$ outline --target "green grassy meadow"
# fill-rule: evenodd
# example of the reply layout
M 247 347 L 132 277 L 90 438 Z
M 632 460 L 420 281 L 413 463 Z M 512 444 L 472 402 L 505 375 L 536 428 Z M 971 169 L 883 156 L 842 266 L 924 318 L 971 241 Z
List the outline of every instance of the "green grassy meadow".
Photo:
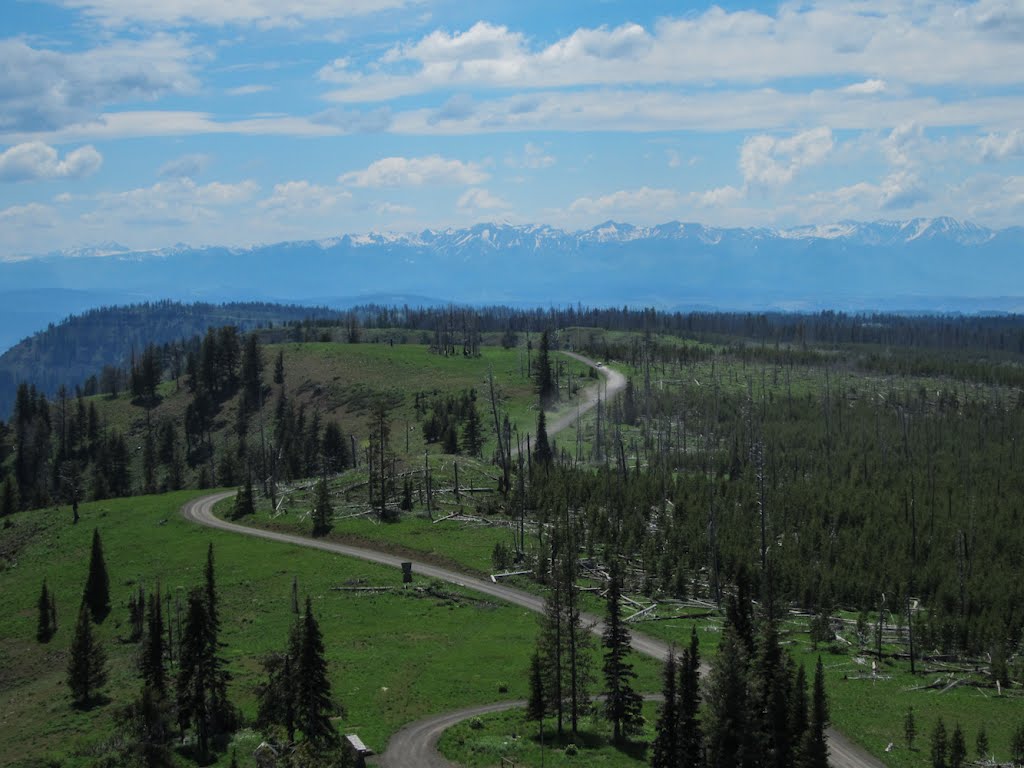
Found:
M 195 491 L 82 505 L 82 522 L 72 527 L 69 510 L 43 510 L 14 515 L 2 533 L 5 568 L 0 575 L 0 610 L 10 618 L 0 626 L 0 764 L 89 766 L 111 732 L 111 712 L 139 692 L 134 660 L 137 646 L 121 641 L 128 633 L 126 603 L 141 581 L 148 589 L 157 583 L 179 594 L 201 582 L 207 545 L 213 542 L 222 610 L 222 643 L 232 678 L 230 696 L 248 718 L 255 715 L 254 688 L 261 679 L 260 657 L 284 646 L 293 616 L 290 608 L 291 578 L 298 577 L 300 595 L 310 594 L 324 635 L 334 695 L 347 711 L 339 726 L 379 750 L 401 724 L 451 708 L 526 695 L 525 674 L 537 626 L 535 617 L 523 610 L 476 599 L 460 589 L 445 586 L 433 593 L 411 590 L 377 593 L 332 591 L 332 587 L 350 585 L 399 585 L 401 575 L 385 568 L 327 554 L 205 529 L 183 521 L 177 510 Z M 108 703 L 85 712 L 72 709 L 65 679 L 67 651 L 86 573 L 92 527 L 100 528 L 111 585 L 112 611 L 98 631 L 109 656 Z M 35 642 L 36 603 L 43 577 L 56 595 L 59 631 L 47 645 Z M 499 682 L 508 684 L 508 694 L 498 694 Z

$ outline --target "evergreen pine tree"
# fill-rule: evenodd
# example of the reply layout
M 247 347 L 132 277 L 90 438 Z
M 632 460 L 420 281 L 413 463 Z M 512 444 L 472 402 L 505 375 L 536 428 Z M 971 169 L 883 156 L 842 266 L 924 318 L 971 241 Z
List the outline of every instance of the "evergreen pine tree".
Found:
M 790 712 L 789 717 L 791 742 L 798 751 L 809 725 L 809 700 L 808 687 L 805 668 L 801 663 L 796 669 L 790 702 Z
M 699 642 L 695 626 L 691 626 L 690 646 L 684 649 L 679 667 L 678 706 L 679 728 L 679 748 L 681 768 L 698 768 L 703 765 L 704 750 L 703 745 L 704 738 L 699 718 L 699 711 L 701 699 L 700 686 L 700 663 Z
M 52 637 L 54 632 L 54 628 L 51 621 L 52 616 L 51 611 L 52 604 L 45 578 L 42 583 L 41 592 L 38 601 L 38 613 L 36 637 L 38 642 L 45 643 L 49 641 Z
M 531 658 L 530 673 L 530 692 L 527 704 L 526 720 L 538 722 L 543 721 L 547 708 L 543 679 L 543 672 L 541 660 L 539 653 L 535 651 Z
M 911 706 L 904 717 L 904 735 L 908 750 L 914 750 L 913 746 L 917 731 L 916 728 L 916 720 Z
M 162 614 L 162 605 L 158 587 L 156 593 L 149 595 L 147 608 L 146 627 L 142 651 L 139 663 L 140 671 L 145 687 L 153 691 L 159 696 L 165 696 L 167 687 L 166 670 L 164 664 L 164 628 Z
M 279 351 L 275 361 L 273 378 L 274 384 L 283 385 L 285 381 L 285 369 L 283 355 L 283 351 Z
M 946 729 L 942 718 L 940 716 L 932 733 L 930 756 L 931 764 L 932 768 L 947 768 L 947 762 L 948 746 Z
M 232 729 L 234 718 L 226 693 L 228 676 L 224 668 L 224 663 L 217 653 L 218 646 L 216 624 L 211 613 L 208 593 L 200 588 L 193 588 L 189 594 L 185 625 L 182 630 L 179 646 L 179 669 L 177 683 L 178 722 L 183 731 L 190 726 L 195 730 L 197 757 L 204 761 L 208 755 L 212 737 Z
M 543 735 L 544 719 L 547 713 L 548 705 L 544 684 L 543 665 L 539 653 L 535 651 L 531 658 L 530 673 L 530 689 L 526 712 L 526 720 L 538 723 L 541 748 L 543 752 Z
M 217 648 L 217 636 L 220 627 L 219 620 L 218 600 L 215 579 L 214 551 L 212 541 L 208 545 L 207 558 L 204 572 L 205 598 L 210 625 L 211 649 L 215 652 Z
M 949 742 L 948 759 L 949 768 L 963 768 L 967 758 L 967 750 L 965 736 L 959 723 L 957 723 Z
M 325 426 L 322 441 L 322 452 L 326 464 L 325 471 L 329 473 L 339 472 L 350 464 L 348 445 L 339 425 L 336 421 L 328 421 Z
M 791 705 L 792 681 L 790 669 L 779 642 L 776 622 L 770 611 L 765 611 L 760 618 L 755 644 L 755 654 L 751 663 L 751 707 L 754 718 L 753 726 L 758 749 L 764 765 L 785 768 L 791 764 L 791 754 L 793 750 L 789 718 Z
M 330 529 L 334 514 L 330 499 L 330 493 L 325 478 L 321 477 L 316 486 L 314 504 L 311 514 L 313 525 L 313 536 L 324 536 Z
M 468 455 L 476 457 L 480 455 L 483 443 L 482 425 L 479 413 L 476 406 L 475 391 L 471 393 L 470 404 L 463 429 L 462 444 L 463 451 Z
M 94 622 L 101 623 L 110 611 L 109 579 L 105 564 L 102 546 L 98 529 L 94 529 L 88 575 L 84 590 L 83 599 L 88 608 Z
M 121 709 L 115 716 L 122 738 L 126 755 L 126 764 L 148 768 L 174 768 L 175 763 L 170 743 L 172 739 L 172 721 L 169 702 L 163 695 L 144 685 L 138 699 Z
M 537 426 L 537 430 L 533 454 L 534 461 L 540 465 L 545 467 L 550 466 L 553 459 L 553 454 L 548 439 L 546 427 L 546 420 L 544 411 L 542 409 L 538 411 Z
M 602 642 L 605 649 L 603 670 L 605 683 L 605 716 L 613 724 L 613 741 L 618 744 L 627 735 L 636 730 L 641 720 L 642 697 L 633 690 L 631 682 L 636 676 L 631 664 L 626 660 L 630 650 L 631 634 L 622 617 L 621 604 L 622 575 L 619 565 L 615 562 L 611 569 L 611 575 L 606 598 L 606 618 Z
M 232 519 L 238 519 L 255 513 L 255 501 L 252 481 L 251 472 L 247 471 L 244 486 L 237 492 L 232 514 Z
M 751 742 L 751 719 L 748 706 L 747 666 L 748 662 L 745 644 L 732 625 L 727 623 L 717 654 L 712 662 L 705 694 L 706 709 L 704 718 L 708 768 L 746 768 L 753 765 L 756 757 L 755 747 Z
M 285 728 L 289 742 L 294 743 L 295 737 L 295 704 L 296 696 L 293 657 L 288 653 L 276 653 L 268 656 L 262 661 L 267 678 L 266 682 L 257 687 L 258 711 L 256 722 L 258 727 L 266 729 L 274 725 L 279 725 Z M 301 619 L 297 619 L 295 624 L 301 633 Z
M 828 758 L 829 752 L 825 732 L 830 722 L 830 717 L 824 681 L 824 672 L 820 655 L 816 665 L 812 693 L 809 724 L 801 743 L 797 763 L 798 768 L 828 768 Z
M 67 679 L 75 705 L 85 707 L 89 706 L 97 692 L 106 683 L 106 654 L 98 639 L 93 634 L 89 608 L 83 600 L 71 645 Z
M 984 723 L 982 723 L 976 737 L 976 754 L 978 761 L 984 761 L 990 757 L 989 746 L 989 742 L 986 729 Z
M 547 330 L 542 333 L 537 364 L 537 385 L 540 404 L 540 410 L 550 407 L 557 397 L 557 386 L 554 378 L 550 361 L 550 350 L 549 334 Z
M 328 746 L 338 743 L 338 734 L 330 719 L 330 713 L 334 707 L 331 697 L 331 687 L 328 678 L 322 636 L 312 609 L 311 599 L 307 595 L 300 650 L 296 663 L 296 724 L 307 740 L 319 746 Z
M 677 768 L 681 763 L 679 700 L 676 683 L 677 667 L 675 651 L 671 647 L 663 671 L 663 701 L 655 728 L 655 738 L 652 745 L 652 755 L 651 764 L 652 768 Z

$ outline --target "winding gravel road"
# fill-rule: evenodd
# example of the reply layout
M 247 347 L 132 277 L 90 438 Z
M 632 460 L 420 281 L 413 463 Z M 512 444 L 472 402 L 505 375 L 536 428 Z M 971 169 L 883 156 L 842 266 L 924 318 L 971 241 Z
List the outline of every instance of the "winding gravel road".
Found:
M 437 740 L 445 729 L 469 717 L 495 712 L 521 705 L 521 702 L 499 702 L 436 715 L 407 725 L 392 737 L 377 763 L 385 768 L 452 768 L 452 764 L 436 753 Z M 232 490 L 195 499 L 183 505 L 181 512 L 186 519 L 205 526 L 263 539 L 326 551 L 396 568 L 408 558 L 371 549 L 245 526 L 217 518 L 213 513 L 214 504 L 235 494 Z M 539 613 L 543 612 L 543 599 L 527 592 L 426 563 L 413 561 L 414 572 L 421 576 L 458 585 Z M 829 731 L 831 764 L 837 768 L 885 768 L 883 764 L 834 730 Z M 660 660 L 667 659 L 669 645 L 664 642 L 633 631 L 632 648 L 638 652 Z M 612 397 L 625 386 L 625 376 L 602 366 L 598 370 L 606 377 L 608 397 Z M 603 623 L 599 616 L 585 613 L 581 619 L 597 636 L 603 632 Z M 552 434 L 575 422 L 577 414 L 573 413 L 557 419 L 548 432 Z M 596 386 L 587 396 L 578 412 L 583 413 L 596 406 L 598 396 Z M 566 353 L 580 361 L 596 367 L 594 361 L 573 353 Z

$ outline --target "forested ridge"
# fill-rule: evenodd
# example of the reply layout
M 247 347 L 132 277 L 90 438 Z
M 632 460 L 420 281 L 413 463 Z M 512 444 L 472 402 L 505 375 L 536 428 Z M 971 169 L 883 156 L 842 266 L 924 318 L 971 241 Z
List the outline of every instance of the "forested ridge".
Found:
M 409 489 L 384 476 L 409 458 L 388 435 L 388 400 L 361 389 L 357 396 L 371 424 L 324 418 L 315 396 L 328 382 L 287 382 L 284 357 L 264 355 L 262 345 L 287 340 L 421 343 L 439 356 L 479 354 L 480 345 L 526 346 L 534 375 L 542 376 L 549 327 L 552 349 L 573 348 L 625 366 L 631 379 L 623 397 L 601 406 L 571 444 L 555 444 L 551 459 L 512 467 L 510 435 L 481 393 L 416 393 L 414 416 L 431 451 L 477 453 L 486 440 L 503 431 L 491 461 L 508 465 L 495 490 L 495 509 L 553 523 L 569 512 L 585 551 L 598 555 L 612 546 L 642 569 L 648 592 L 720 598 L 745 573 L 757 594 L 770 587 L 774 599 L 817 611 L 854 610 L 867 625 L 913 626 L 921 650 L 1011 658 L 1022 638 L 1021 584 L 1011 576 L 1024 559 L 1019 437 L 1024 431 L 1022 319 L 1014 316 L 979 317 L 693 314 L 575 308 L 542 311 L 392 308 L 369 306 L 330 320 L 303 321 L 245 334 L 232 324 L 180 343 L 146 346 L 121 373 L 93 386 L 127 391 L 133 420 L 112 429 L 100 416 L 93 396 L 66 388 L 53 401 L 29 385 L 19 388 L 13 421 L 3 427 L 3 510 L 255 479 L 260 492 L 273 494 L 276 482 L 344 470 L 363 452 L 349 435 L 368 430 L 370 445 L 387 444 L 387 463 L 376 462 L 378 505 Z M 177 419 L 154 415 L 169 380 L 186 393 L 187 406 Z
M 85 385 L 92 376 L 101 377 L 104 368 L 109 368 L 108 376 L 129 366 L 132 352 L 140 353 L 149 344 L 161 345 L 184 342 L 202 334 L 210 327 L 233 325 L 243 330 L 317 317 L 328 319 L 341 315 L 337 310 L 257 302 L 221 304 L 160 301 L 121 306 L 102 307 L 72 316 L 25 339 L 0 356 L 0 416 L 8 417 L 13 407 L 17 384 L 29 383 L 52 398 L 62 384 L 70 390 Z

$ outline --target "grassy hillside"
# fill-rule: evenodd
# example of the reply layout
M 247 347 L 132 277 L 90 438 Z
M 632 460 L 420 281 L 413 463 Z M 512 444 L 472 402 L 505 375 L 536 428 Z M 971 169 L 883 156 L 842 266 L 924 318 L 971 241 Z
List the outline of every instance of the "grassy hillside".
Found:
M 480 357 L 441 356 L 418 344 L 392 345 L 385 343 L 361 344 L 310 342 L 265 345 L 262 349 L 266 367 L 263 378 L 267 383 L 262 410 L 250 415 L 244 441 L 252 452 L 260 448 L 262 422 L 265 437 L 273 433 L 277 403 L 283 389 L 295 409 L 304 408 L 307 426 L 315 416 L 323 424 L 337 420 L 346 436 L 355 436 L 358 449 L 364 448 L 369 432 L 370 407 L 380 399 L 386 404 L 391 422 L 391 449 L 399 456 L 421 464 L 425 448 L 435 455 L 442 449 L 437 443 L 427 447 L 421 426 L 426 413 L 416 407 L 418 396 L 426 410 L 435 398 L 475 389 L 484 439 L 482 455 L 489 458 L 496 445 L 489 396 L 489 374 L 493 374 L 500 415 L 507 413 L 514 429 L 522 433 L 535 429 L 537 416 L 534 379 L 527 377 L 527 350 L 483 346 Z M 146 432 L 147 412 L 127 392 L 113 398 L 103 394 L 90 398 L 104 424 L 128 437 L 135 483 L 138 488 L 142 462 L 140 446 Z M 158 404 L 147 414 L 152 424 L 172 423 L 180 432 L 191 397 L 183 379 L 160 384 Z M 212 441 L 218 457 L 237 452 L 237 425 L 240 394 L 223 401 L 215 417 Z M 570 391 L 582 390 L 592 383 L 588 367 L 564 356 L 554 355 L 562 363 L 564 397 L 561 407 L 571 408 Z M 284 357 L 285 385 L 271 384 L 273 364 L 279 353 Z M 195 483 L 199 466 L 186 469 L 186 484 Z
M 284 647 L 293 615 L 290 610 L 291 578 L 297 577 L 301 595 L 310 594 L 323 632 L 334 695 L 348 712 L 338 725 L 380 750 L 399 725 L 429 714 L 474 703 L 526 696 L 526 670 L 537 626 L 535 617 L 520 609 L 485 601 L 453 587 L 373 593 L 333 590 L 342 585 L 399 585 L 399 572 L 327 554 L 213 531 L 185 523 L 177 511 L 193 492 L 84 504 L 81 523 L 72 527 L 68 510 L 44 510 L 14 514 L 0 539 L 4 566 L 0 576 L 0 612 L 8 618 L 0 624 L 0 764 L 12 766 L 88 766 L 109 747 L 113 712 L 139 691 L 134 664 L 136 645 L 127 643 L 127 601 L 140 584 L 151 590 L 158 581 L 176 596 L 201 583 L 207 545 L 213 542 L 222 610 L 224 652 L 232 676 L 230 696 L 248 718 L 255 715 L 254 687 L 263 679 L 259 661 L 264 654 Z M 73 709 L 64 679 L 73 624 L 87 568 L 89 545 L 94 525 L 101 531 L 111 583 L 112 612 L 98 629 L 110 661 L 109 703 L 84 712 Z M 60 630 L 47 645 L 35 640 L 36 602 L 43 577 L 56 595 Z M 235 738 L 243 759 L 259 741 L 259 735 L 244 731 Z M 649 690 L 657 686 L 654 664 L 645 664 L 640 671 Z M 499 682 L 508 684 L 508 694 L 499 693 Z
M 105 366 L 127 367 L 133 353 L 138 355 L 147 344 L 183 343 L 204 333 L 210 327 L 234 325 L 243 330 L 301 321 L 312 317 L 336 319 L 344 314 L 331 309 L 262 303 L 189 304 L 167 301 L 123 306 L 104 307 L 73 315 L 26 338 L 0 355 L 0 418 L 6 418 L 13 406 L 17 383 L 28 382 L 52 397 L 63 384 L 71 391 L 92 376 L 99 376 Z

